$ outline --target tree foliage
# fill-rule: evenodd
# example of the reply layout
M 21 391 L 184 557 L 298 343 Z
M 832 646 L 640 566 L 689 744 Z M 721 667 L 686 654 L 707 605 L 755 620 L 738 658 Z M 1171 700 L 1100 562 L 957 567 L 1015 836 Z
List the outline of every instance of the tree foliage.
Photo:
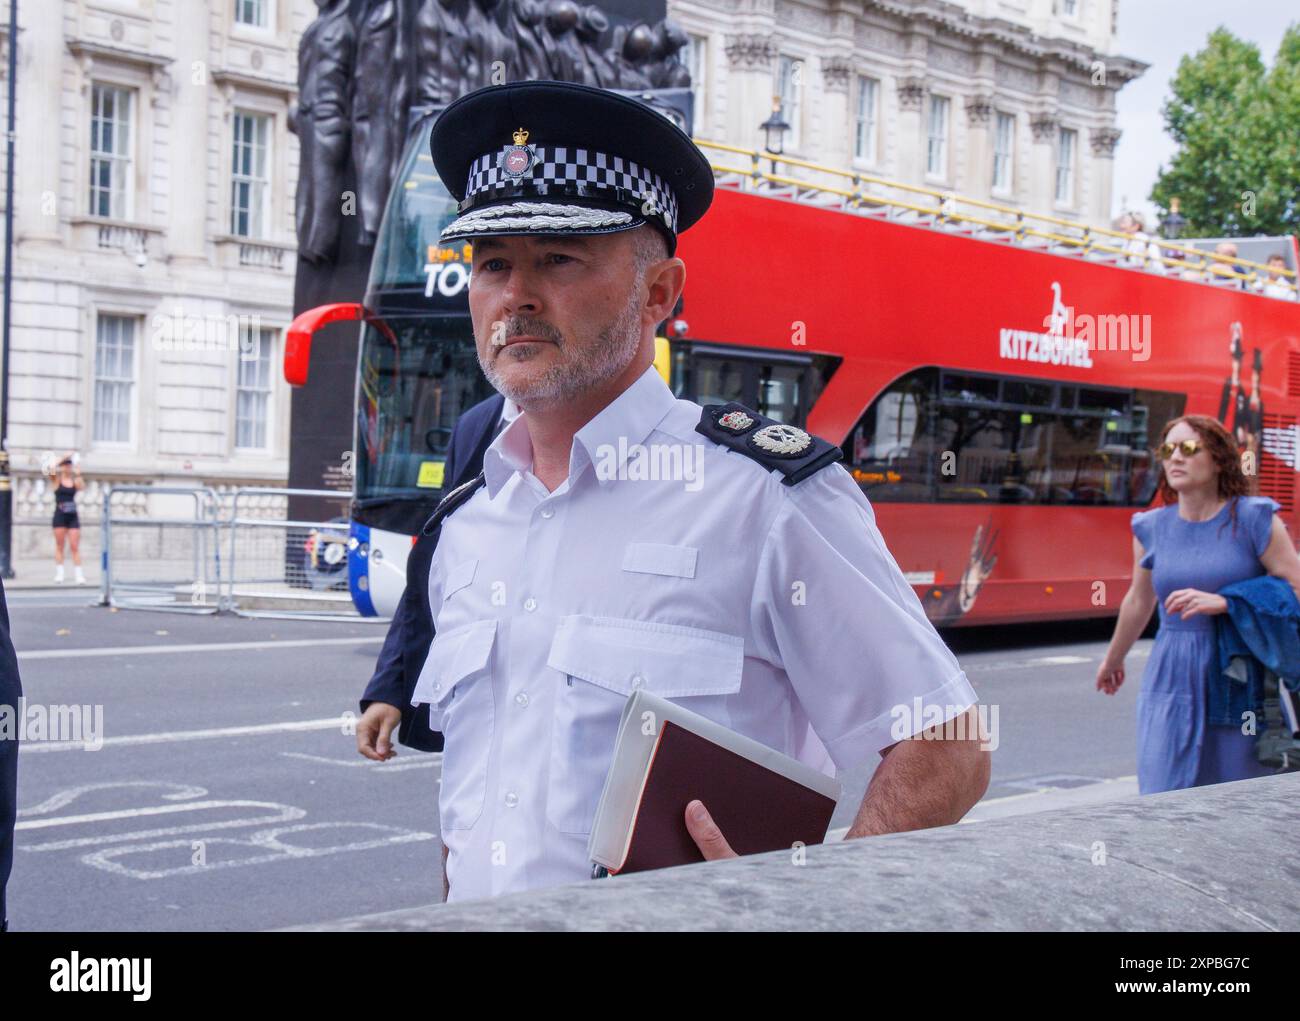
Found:
M 1300 27 L 1299 23 L 1286 30 L 1271 68 L 1265 66 L 1259 48 L 1221 27 L 1210 34 L 1205 49 L 1183 58 L 1171 83 L 1172 93 L 1163 108 L 1166 129 L 1179 146 L 1169 168 L 1162 168 L 1149 198 L 1166 214 L 1170 198 L 1179 197 L 1188 236 L 1240 236 L 1300 234 L 1300 90 Z

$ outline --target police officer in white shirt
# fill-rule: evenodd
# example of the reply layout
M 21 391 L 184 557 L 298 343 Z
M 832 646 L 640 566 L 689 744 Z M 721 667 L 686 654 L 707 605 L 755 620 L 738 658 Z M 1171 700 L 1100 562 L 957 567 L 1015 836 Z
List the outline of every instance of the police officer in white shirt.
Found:
M 469 303 L 480 364 L 492 385 L 523 409 L 486 450 L 482 475 L 446 496 L 426 529 L 442 529 L 428 578 L 436 635 L 411 701 L 431 705 L 431 726 L 446 736 L 439 800 L 448 900 L 460 901 L 589 878 L 587 842 L 623 704 L 636 688 L 653 692 L 829 773 L 877 764 L 849 838 L 957 822 L 987 787 L 989 764 L 973 724 L 976 694 L 882 542 L 871 507 L 829 443 L 737 405 L 704 407 L 675 397 L 652 366 L 654 329 L 672 313 L 687 271 L 675 256 L 676 236 L 705 214 L 713 194 L 712 169 L 688 136 L 651 108 L 613 93 L 569 83 L 527 82 L 485 88 L 451 103 L 432 128 L 431 150 L 439 174 L 461 207 L 440 240 L 474 239 Z M 733 855 L 703 804 L 689 803 L 683 822 L 708 860 Z M 761 258 L 738 238 L 733 258 Z

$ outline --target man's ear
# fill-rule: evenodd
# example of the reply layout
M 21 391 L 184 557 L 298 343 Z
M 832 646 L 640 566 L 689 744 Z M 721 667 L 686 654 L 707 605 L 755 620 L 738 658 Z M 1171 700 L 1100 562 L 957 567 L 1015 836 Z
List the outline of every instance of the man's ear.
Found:
M 655 325 L 670 317 L 684 288 L 686 272 L 684 261 L 676 257 L 670 257 L 650 265 L 647 269 L 646 278 L 647 290 L 646 303 L 643 310 L 643 319 Z

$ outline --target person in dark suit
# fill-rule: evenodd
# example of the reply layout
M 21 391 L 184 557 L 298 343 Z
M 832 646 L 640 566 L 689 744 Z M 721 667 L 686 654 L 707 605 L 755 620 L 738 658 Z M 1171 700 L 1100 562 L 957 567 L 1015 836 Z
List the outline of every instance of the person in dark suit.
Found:
M 12 865 L 14 834 L 16 818 L 18 735 L 22 720 L 19 700 L 22 692 L 16 656 L 10 635 L 10 626 L 3 586 L 0 582 L 0 706 L 11 711 L 14 724 L 12 739 L 0 738 L 0 932 L 8 929 L 6 898 L 5 892 Z
M 376 761 L 385 761 L 396 755 L 390 735 L 396 726 L 398 742 L 421 751 L 436 752 L 443 750 L 442 734 L 431 731 L 428 725 L 428 706 L 411 706 L 410 700 L 433 637 L 432 613 L 428 601 L 428 576 L 437 537 L 420 533 L 407 558 L 406 586 L 377 661 L 376 668 L 360 701 L 362 715 L 355 729 L 359 754 Z M 498 394 L 473 406 L 460 417 L 453 431 L 444 473 L 444 495 L 480 473 L 485 451 L 496 434 L 505 410 L 505 399 Z

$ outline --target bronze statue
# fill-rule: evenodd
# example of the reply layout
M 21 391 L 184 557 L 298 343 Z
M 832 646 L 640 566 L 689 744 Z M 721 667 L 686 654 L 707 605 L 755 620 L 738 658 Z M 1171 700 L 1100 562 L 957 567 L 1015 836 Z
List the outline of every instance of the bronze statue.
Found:
M 609 23 L 608 19 L 598 6 L 590 4 L 582 8 L 576 31 L 576 35 L 584 55 L 588 79 L 591 83 L 603 88 L 619 88 L 620 77 L 617 66 L 610 63 L 598 45 L 608 29 Z
M 515 0 L 511 5 L 511 29 L 518 53 L 520 77 L 525 80 L 553 79 L 554 75 L 551 68 L 550 52 L 553 48 L 553 44 L 542 23 L 543 8 L 539 0 Z
M 654 53 L 650 66 L 649 76 L 653 87 L 662 88 L 689 87 L 691 82 L 689 70 L 683 65 L 677 53 L 685 47 L 689 40 L 687 33 L 676 23 L 666 18 L 656 27 Z
M 515 41 L 503 31 L 497 20 L 498 0 L 468 0 L 464 22 L 464 27 L 469 39 L 467 69 L 468 90 L 520 79 Z
M 412 106 L 443 106 L 449 101 L 444 90 L 443 71 L 444 54 L 449 47 L 452 25 L 451 14 L 440 0 L 422 0 L 415 12 L 412 53 L 413 81 L 411 92 Z
M 592 84 L 580 44 L 573 32 L 579 20 L 578 6 L 571 0 L 548 0 L 545 20 L 546 28 L 554 43 L 552 55 L 552 71 L 556 79 L 587 84 Z
M 628 28 L 620 26 L 613 33 L 611 47 L 605 52 L 612 65 L 618 69 L 619 89 L 649 89 L 651 84 L 646 68 L 654 48 L 654 34 L 648 26 L 639 23 Z
M 300 142 L 300 171 L 296 200 L 296 221 L 299 257 L 309 263 L 329 262 L 335 258 L 342 216 L 343 182 L 349 151 L 349 86 L 353 70 L 356 32 L 348 15 L 348 0 L 315 0 L 320 14 L 305 30 L 299 45 L 299 96 L 297 108 L 291 112 L 290 123 Z
M 302 37 L 299 49 L 299 106 L 290 112 L 290 126 L 300 138 L 300 165 L 296 212 L 300 256 L 310 272 L 327 273 L 343 258 L 338 253 L 345 187 L 357 189 L 358 245 L 374 245 L 389 189 L 400 167 L 411 107 L 442 107 L 468 92 L 501 80 L 554 79 L 628 90 L 690 86 L 689 71 L 678 56 L 689 36 L 669 18 L 652 27 L 642 22 L 610 28 L 610 18 L 598 4 L 561 0 L 316 0 L 319 12 Z
M 405 42 L 401 34 L 397 0 L 377 0 L 362 17 L 356 51 L 352 108 L 352 158 L 356 170 L 359 212 L 361 219 L 358 242 L 366 246 L 374 244 L 391 182 L 397 171 L 405 136 L 406 81 L 402 70 L 405 65 Z

